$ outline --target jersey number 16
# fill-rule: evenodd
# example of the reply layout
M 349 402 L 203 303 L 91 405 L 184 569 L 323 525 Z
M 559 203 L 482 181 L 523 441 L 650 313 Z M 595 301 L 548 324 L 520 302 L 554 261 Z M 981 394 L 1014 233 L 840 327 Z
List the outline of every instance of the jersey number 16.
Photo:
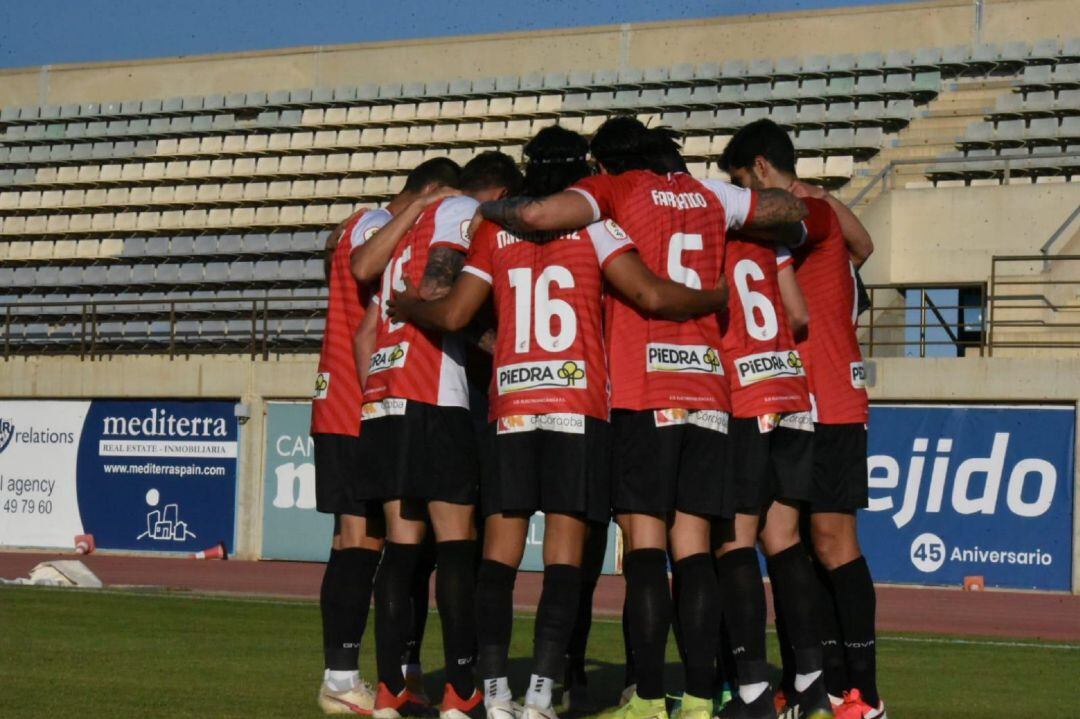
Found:
M 515 333 L 514 346 L 517 353 L 528 353 L 533 330 L 532 321 L 535 310 L 535 339 L 540 348 L 549 352 L 564 350 L 573 344 L 576 337 L 577 319 L 572 306 L 565 301 L 550 296 L 552 284 L 563 290 L 575 287 L 573 274 L 565 267 L 552 264 L 541 271 L 534 284 L 532 268 L 516 268 L 509 270 L 509 284 L 514 289 L 515 307 Z M 552 330 L 554 318 L 558 318 L 559 324 L 557 334 Z

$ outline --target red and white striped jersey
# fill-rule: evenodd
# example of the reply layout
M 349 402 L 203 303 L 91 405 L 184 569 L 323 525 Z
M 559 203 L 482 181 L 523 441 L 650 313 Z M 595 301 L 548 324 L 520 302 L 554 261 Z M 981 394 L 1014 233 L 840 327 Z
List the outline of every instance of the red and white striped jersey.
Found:
M 583 414 L 605 420 L 609 418 L 608 375 L 603 340 L 603 268 L 613 258 L 635 247 L 620 227 L 610 220 L 576 231 L 523 238 L 487 221 L 477 231 L 464 270 L 491 284 L 498 327 L 494 356 L 494 368 L 489 399 L 489 416 L 492 421 L 512 415 L 566 413 Z
M 466 254 L 469 249 L 468 227 L 478 205 L 474 199 L 464 196 L 452 196 L 434 203 L 424 210 L 414 225 L 400 241 L 384 273 L 378 297 L 380 312 L 374 351 L 371 358 L 367 385 L 364 390 L 364 403 L 391 398 L 406 399 L 441 406 L 469 407 L 469 400 L 464 363 L 465 348 L 461 337 L 422 329 L 410 323 L 391 321 L 386 312 L 386 302 L 395 290 L 403 290 L 406 277 L 419 288 L 432 249 L 446 246 Z
M 359 433 L 361 421 L 361 389 L 357 375 L 353 344 L 354 336 L 363 319 L 369 296 L 368 287 L 358 284 L 351 270 L 351 254 L 392 218 L 386 209 L 374 209 L 359 213 L 351 219 L 344 229 L 331 259 L 329 282 L 329 297 L 324 332 L 312 405 L 311 434 L 341 434 L 355 436 Z
M 723 340 L 723 358 L 731 389 L 732 412 L 735 417 L 751 418 L 769 414 L 802 412 L 810 409 L 806 375 L 793 338 L 778 283 L 778 269 L 792 263 L 791 253 L 786 249 L 777 250 L 768 245 L 740 238 L 736 235 L 726 244 L 725 273 L 729 289 L 728 309 L 722 318 Z
M 637 170 L 615 175 L 597 175 L 578 182 L 573 188 L 590 201 L 595 219 L 612 218 L 632 237 L 644 263 L 656 274 L 693 288 L 715 287 L 722 271 L 726 233 L 743 225 L 752 216 L 756 193 L 717 181 L 700 181 L 683 172 L 663 175 Z M 720 357 L 721 335 L 718 315 L 709 315 L 679 322 L 650 317 L 616 295 L 607 297 L 605 330 L 612 386 L 612 408 L 635 410 L 679 408 L 730 411 L 730 399 Z
M 794 251 L 796 278 L 805 297 L 809 313 L 809 331 L 806 339 L 798 344 L 798 348 L 805 364 L 812 398 L 815 421 L 825 424 L 866 423 L 868 418 L 868 400 L 863 362 L 856 334 L 856 325 L 858 313 L 855 271 L 835 213 L 825 200 L 805 198 L 810 215 L 803 221 L 808 231 L 805 244 Z

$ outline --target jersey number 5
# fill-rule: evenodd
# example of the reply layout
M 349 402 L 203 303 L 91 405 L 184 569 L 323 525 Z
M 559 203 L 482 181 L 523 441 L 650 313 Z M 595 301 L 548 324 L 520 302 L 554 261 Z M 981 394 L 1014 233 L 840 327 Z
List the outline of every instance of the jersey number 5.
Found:
M 566 289 L 575 287 L 572 273 L 563 266 L 553 265 L 545 268 L 536 280 L 535 287 L 532 279 L 533 273 L 531 268 L 516 268 L 509 270 L 509 284 L 515 291 L 515 333 L 514 346 L 517 353 L 529 352 L 532 332 L 533 307 L 536 319 L 535 336 L 540 349 L 550 352 L 564 350 L 572 344 L 576 338 L 577 322 L 573 307 L 566 301 L 550 297 L 551 285 Z M 559 319 L 558 333 L 552 333 L 553 318 Z
M 702 283 L 700 275 L 694 270 L 686 266 L 683 261 L 683 253 L 690 251 L 699 251 L 704 248 L 702 234 L 691 234 L 678 232 L 672 235 L 668 245 L 667 272 L 670 279 L 693 289 L 702 289 Z

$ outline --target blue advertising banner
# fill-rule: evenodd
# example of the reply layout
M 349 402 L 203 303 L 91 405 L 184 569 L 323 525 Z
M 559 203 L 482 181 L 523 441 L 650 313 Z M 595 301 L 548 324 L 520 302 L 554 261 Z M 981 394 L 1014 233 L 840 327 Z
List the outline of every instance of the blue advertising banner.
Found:
M 1057 590 L 1071 590 L 1075 427 L 1074 406 L 872 405 L 870 416 L 869 449 L 869 509 L 859 515 L 860 541 L 877 581 L 960 586 L 966 576 L 983 576 L 987 586 Z
M 230 552 L 234 543 L 237 474 L 238 428 L 233 402 L 149 400 L 118 401 L 98 400 L 87 402 L 39 401 L 0 402 L 0 422 L 13 429 L 11 440 L 0 450 L 0 545 L 71 548 L 76 534 L 91 533 L 98 548 L 148 551 L 193 552 L 224 542 Z
M 306 402 L 269 402 L 267 406 L 265 451 L 262 558 L 310 561 L 325 561 L 328 557 L 333 531 L 333 516 L 316 512 L 314 455 L 312 441 L 309 435 L 310 419 L 310 404 Z

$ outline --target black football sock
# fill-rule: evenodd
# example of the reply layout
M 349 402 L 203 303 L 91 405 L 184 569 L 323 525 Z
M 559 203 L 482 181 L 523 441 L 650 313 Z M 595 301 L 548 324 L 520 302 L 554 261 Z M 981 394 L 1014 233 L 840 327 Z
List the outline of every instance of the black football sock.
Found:
M 477 661 L 480 677 L 486 680 L 506 677 L 508 670 L 508 654 L 512 635 L 513 615 L 513 592 L 517 572 L 516 568 L 491 560 L 483 560 L 479 566 L 476 593 L 476 620 L 478 644 Z
M 718 618 L 720 624 L 716 662 L 716 673 L 715 688 L 719 689 L 726 683 L 729 689 L 733 690 L 737 685 L 737 675 L 731 645 L 725 625 L 726 621 L 722 615 Z
M 860 557 L 829 572 L 842 635 L 849 682 L 855 688 L 859 689 L 865 702 L 873 707 L 877 707 L 880 700 L 876 683 L 876 646 L 875 629 L 876 595 L 869 569 L 864 557 Z
M 404 679 L 401 669 L 401 661 L 410 632 L 412 621 L 412 605 L 410 594 L 417 562 L 421 553 L 421 545 L 400 544 L 387 541 L 375 583 L 376 627 L 376 660 L 379 681 L 385 684 L 391 693 L 398 694 L 404 689 Z
M 358 548 L 350 548 L 342 550 L 332 550 L 324 575 L 320 593 L 320 606 L 322 618 L 325 666 L 332 670 L 352 671 L 357 669 L 360 643 L 366 628 L 371 601 L 375 573 L 379 563 L 381 552 Z
M 638 549 L 628 553 L 624 560 L 624 570 L 627 581 L 627 612 L 629 616 L 629 631 L 637 679 L 637 695 L 646 700 L 659 699 L 664 696 L 663 675 L 667 637 L 671 624 L 672 602 L 667 573 L 667 556 L 665 551 L 660 549 Z
M 674 571 L 679 587 L 675 605 L 681 631 L 686 681 L 685 686 L 686 692 L 695 697 L 707 698 L 712 696 L 720 619 L 716 609 L 719 603 L 719 589 L 712 556 L 707 553 L 698 553 L 685 558 L 675 563 Z
M 534 674 L 551 679 L 562 678 L 566 650 L 575 619 L 581 584 L 581 568 L 566 564 L 553 564 L 545 567 L 542 592 L 537 610 L 534 639 Z
M 779 686 L 786 696 L 793 696 L 794 688 L 794 679 L 796 674 L 794 653 L 787 628 L 787 624 L 784 615 L 782 603 L 777 599 L 777 585 L 775 580 L 771 580 L 776 632 L 781 660 L 782 674 Z
M 772 586 L 779 627 L 781 623 L 779 617 L 783 617 L 784 632 L 780 637 L 785 662 L 783 686 L 786 692 L 794 688 L 795 674 L 806 675 L 823 670 L 821 642 L 818 627 L 818 603 L 815 598 L 815 580 L 812 562 L 804 546 L 800 543 L 767 558 L 767 566 Z
M 412 618 L 402 663 L 406 665 L 420 665 L 422 644 L 429 612 L 431 576 L 435 569 L 435 553 L 433 541 L 426 541 L 421 545 L 422 550 L 414 576 L 410 594 L 411 598 Z
M 838 698 L 851 687 L 848 675 L 836 605 L 828 570 L 816 560 L 813 564 L 816 587 L 813 595 L 818 604 L 816 612 L 819 622 L 818 627 L 822 645 L 822 652 L 826 687 L 829 694 Z
M 675 569 L 675 561 L 669 550 L 668 557 L 668 564 L 672 568 L 671 577 L 672 613 L 671 632 L 675 640 L 676 647 L 679 657 L 680 664 L 685 667 L 687 663 L 685 650 L 680 623 L 679 606 L 679 602 L 681 593 L 681 576 Z
M 725 623 L 735 661 L 739 685 L 744 686 L 769 680 L 766 672 L 764 680 L 758 677 L 764 672 L 761 667 L 765 662 L 765 634 L 766 612 L 763 583 L 756 552 L 753 548 L 740 548 L 728 552 L 720 557 L 716 563 Z
M 344 671 L 352 671 L 354 659 L 358 662 L 359 646 L 353 646 L 353 627 L 346 617 L 345 609 L 340 606 L 340 588 L 343 574 L 340 570 L 339 550 L 331 549 L 329 557 L 326 563 L 320 589 L 320 609 L 323 637 L 324 664 L 326 668 Z
M 436 598 L 442 626 L 446 679 L 461 699 L 467 699 L 476 691 L 472 668 L 474 663 L 476 642 L 475 590 L 476 580 L 476 540 L 437 542 Z
M 637 673 L 630 635 L 629 587 L 627 587 L 624 597 L 621 619 L 621 626 L 624 643 L 625 664 L 624 665 L 624 688 L 634 685 L 637 681 Z
M 569 669 L 583 675 L 588 640 L 591 629 L 593 598 L 602 570 L 607 546 L 607 524 L 591 523 L 584 548 L 581 569 L 581 586 L 574 626 L 568 644 L 567 652 Z

